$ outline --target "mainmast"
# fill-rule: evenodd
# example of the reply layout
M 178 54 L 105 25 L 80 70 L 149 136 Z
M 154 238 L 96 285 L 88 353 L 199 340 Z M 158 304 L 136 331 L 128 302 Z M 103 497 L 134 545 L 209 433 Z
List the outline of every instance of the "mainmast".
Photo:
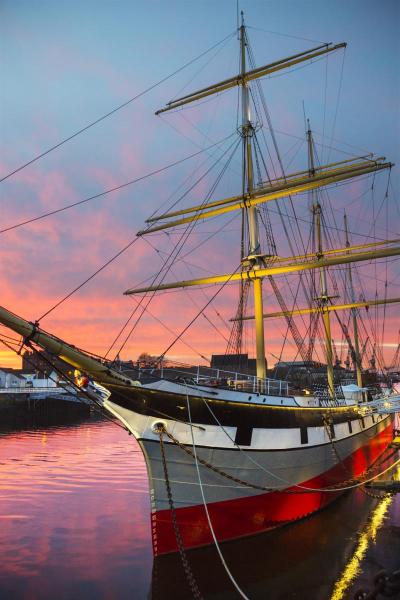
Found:
M 248 82 L 245 77 L 246 69 L 246 36 L 243 13 L 241 13 L 242 21 L 240 32 L 241 72 L 242 104 L 242 122 L 241 133 L 243 141 L 243 192 L 251 196 L 254 188 L 252 153 L 252 141 L 254 129 L 251 119 Z M 263 310 L 262 279 L 254 279 L 253 284 L 255 325 L 257 378 L 266 379 L 265 348 Z M 260 268 L 261 258 L 261 253 L 257 213 L 257 208 L 253 206 L 243 208 L 243 219 L 247 216 L 249 232 L 249 254 L 246 258 L 246 264 L 251 264 L 253 269 Z
M 316 298 L 321 309 L 325 336 L 325 346 L 327 365 L 327 371 L 328 391 L 330 398 L 334 398 L 335 394 L 334 383 L 333 354 L 330 319 L 330 312 L 328 309 L 329 300 L 326 271 L 324 266 L 320 268 L 320 296 Z M 322 238 L 321 223 L 322 209 L 317 197 L 317 190 L 312 190 L 312 197 L 313 201 L 312 206 L 313 218 L 315 230 L 317 246 L 316 252 L 318 260 L 322 260 L 324 256 Z M 308 119 L 308 129 L 307 134 L 310 178 L 315 176 L 315 171 L 314 150 L 312 134 Z
M 257 376 L 264 380 L 266 372 L 263 319 L 276 314 L 263 315 L 262 279 L 267 277 L 316 269 L 320 272 L 320 295 L 318 307 L 291 311 L 289 315 L 322 312 L 325 329 L 329 395 L 334 398 L 333 366 L 332 362 L 333 356 L 329 316 L 330 310 L 350 309 L 350 305 L 333 307 L 328 296 L 326 270 L 330 266 L 400 255 L 400 246 L 392 246 L 398 239 L 327 250 L 322 248 L 321 222 L 321 207 L 318 202 L 314 202 L 314 218 L 318 243 L 317 251 L 300 256 L 284 257 L 272 256 L 267 263 L 260 247 L 257 206 L 290 196 L 299 198 L 305 192 L 317 189 L 390 168 L 393 164 L 385 161 L 385 157 L 376 157 L 372 155 L 360 156 L 323 165 L 315 165 L 312 137 L 309 131 L 310 162 L 309 169 L 281 176 L 255 186 L 253 172 L 253 147 L 255 135 L 255 127 L 251 120 L 249 83 L 254 80 L 265 77 L 334 52 L 346 47 L 345 43 L 333 44 L 327 43 L 256 68 L 246 71 L 246 58 L 247 36 L 242 12 L 242 21 L 239 29 L 240 49 L 240 72 L 229 78 L 170 101 L 155 114 L 172 111 L 215 94 L 237 87 L 241 87 L 242 115 L 241 133 L 243 144 L 243 158 L 242 189 L 240 194 L 230 197 L 210 199 L 206 202 L 151 216 L 146 221 L 148 226 L 136 234 L 142 236 L 191 223 L 195 224 L 219 216 L 224 216 L 233 211 L 242 211 L 243 223 L 247 222 L 249 238 L 247 251 L 241 252 L 242 266 L 240 271 L 212 276 L 128 289 L 124 293 L 129 295 L 195 286 L 240 282 L 252 285 L 254 294 L 254 316 L 246 317 L 241 314 L 235 320 L 243 321 L 250 318 L 255 320 L 257 370 Z M 395 303 L 400 299 L 390 299 Z
M 357 380 L 357 384 L 359 387 L 363 387 L 361 364 L 359 345 L 358 327 L 357 318 L 357 312 L 354 306 L 351 310 L 353 324 L 354 346 L 354 367 L 356 371 Z M 350 291 L 351 301 L 354 305 L 356 303 L 355 294 L 353 285 L 352 272 L 351 264 L 349 262 L 348 267 L 348 278 Z M 344 222 L 346 241 L 346 247 L 350 247 L 350 244 L 348 234 L 348 229 L 347 216 L 345 212 L 344 217 Z

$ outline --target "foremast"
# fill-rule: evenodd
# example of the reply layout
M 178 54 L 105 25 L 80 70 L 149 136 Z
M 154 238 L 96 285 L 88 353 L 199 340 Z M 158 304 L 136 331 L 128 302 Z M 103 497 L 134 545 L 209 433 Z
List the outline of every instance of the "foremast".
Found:
M 245 77 L 246 69 L 246 33 L 242 11 L 241 16 L 242 21 L 240 29 L 241 78 L 242 112 L 242 122 L 241 133 L 243 141 L 243 192 L 251 196 L 254 189 L 253 162 L 252 157 L 252 141 L 254 133 L 254 128 L 251 119 L 251 112 L 249 96 L 249 85 Z M 254 279 L 252 283 L 253 287 L 255 324 L 256 352 L 256 373 L 258 378 L 266 379 L 265 345 L 263 309 L 262 279 Z M 255 206 L 242 208 L 243 220 L 247 215 L 249 232 L 249 255 L 245 259 L 244 264 L 251 265 L 254 270 L 261 267 L 261 251 L 257 211 Z

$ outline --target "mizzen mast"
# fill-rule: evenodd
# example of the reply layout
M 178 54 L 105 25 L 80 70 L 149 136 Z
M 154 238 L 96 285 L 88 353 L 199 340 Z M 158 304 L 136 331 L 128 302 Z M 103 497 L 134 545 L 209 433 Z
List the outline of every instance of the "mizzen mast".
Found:
M 357 320 L 357 309 L 353 306 L 351 310 L 353 325 L 354 347 L 354 367 L 356 371 L 357 384 L 360 388 L 363 387 L 360 352 L 359 345 L 358 325 Z M 350 291 L 350 295 L 351 303 L 355 304 L 356 302 L 352 276 L 352 268 L 350 262 L 347 267 L 348 271 L 348 279 Z M 344 222 L 346 242 L 346 247 L 350 247 L 348 232 L 347 216 L 345 212 L 344 217 Z

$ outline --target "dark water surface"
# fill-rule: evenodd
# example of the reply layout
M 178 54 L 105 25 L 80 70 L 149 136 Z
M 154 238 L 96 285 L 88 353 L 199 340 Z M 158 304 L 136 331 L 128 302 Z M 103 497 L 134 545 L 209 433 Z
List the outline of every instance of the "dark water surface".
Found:
M 93 417 L 58 418 L 58 426 L 43 418 L 20 429 L 3 426 L 0 432 L 0 598 L 16 600 L 157 599 L 186 599 L 191 597 L 179 557 L 173 556 L 162 557 L 153 563 L 151 547 L 148 486 L 144 460 L 135 440 L 122 429 L 108 421 Z M 357 491 L 348 493 L 324 511 L 304 521 L 246 540 L 223 544 L 221 550 L 236 580 L 249 599 L 286 600 L 332 600 L 351 599 L 358 588 L 372 589 L 374 575 L 383 568 L 392 571 L 400 568 L 400 496 L 378 500 Z M 213 547 L 189 552 L 188 558 L 202 596 L 207 599 L 239 599 Z

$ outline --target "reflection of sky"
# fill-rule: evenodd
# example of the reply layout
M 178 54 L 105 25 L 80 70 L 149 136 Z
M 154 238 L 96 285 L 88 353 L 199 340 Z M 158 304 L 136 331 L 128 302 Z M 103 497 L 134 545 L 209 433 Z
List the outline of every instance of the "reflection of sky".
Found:
M 40 428 L 0 435 L 0 598 L 38 598 L 42 599 L 99 598 L 147 598 L 151 577 L 154 599 L 189 598 L 179 555 L 162 556 L 151 575 L 152 561 L 149 492 L 143 456 L 134 439 L 113 423 L 87 421 L 74 426 Z M 233 573 L 250 598 L 264 598 L 266 588 L 274 598 L 296 591 L 299 598 L 328 598 L 336 580 L 337 595 L 351 584 L 369 588 L 373 578 L 382 567 L 392 572 L 397 566 L 400 540 L 396 533 L 399 521 L 399 497 L 378 503 L 358 490 L 343 496 L 326 509 L 309 518 L 271 532 L 222 545 L 223 554 Z M 212 546 L 189 553 L 189 560 L 202 594 L 207 597 L 226 591 L 228 599 L 236 594 Z
M 70 3 L 6 1 L 2 3 L 1 34 L 3 50 L 1 110 L 2 128 L 1 173 L 6 173 L 149 86 L 228 35 L 236 26 L 235 2 L 100 2 Z M 285 165 L 296 170 L 306 167 L 306 157 L 292 136 L 303 136 L 303 104 L 316 132 L 316 140 L 357 155 L 368 149 L 399 163 L 399 51 L 397 31 L 400 5 L 394 0 L 378 5 L 372 1 L 298 2 L 286 0 L 278 6 L 263 2 L 241 2 L 249 29 L 258 65 L 318 45 L 314 42 L 268 34 L 261 29 L 325 41 L 348 42 L 336 122 L 337 97 L 341 79 L 342 53 L 286 75 L 262 83 Z M 236 95 L 232 91 L 204 105 L 157 119 L 152 113 L 172 97 L 232 75 L 237 69 L 237 41 L 232 37 L 220 51 L 211 54 L 113 116 L 3 183 L 1 228 L 108 189 L 185 156 L 231 133 L 236 128 Z M 50 218 L 0 236 L 2 304 L 30 319 L 36 318 L 106 261 L 133 237 L 147 216 L 181 184 L 203 160 L 202 156 L 144 182 Z M 143 239 L 41 324 L 82 347 L 104 353 L 135 303 L 120 292 L 152 275 L 160 265 L 160 256 Z M 396 237 L 399 213 L 391 195 L 388 212 L 379 210 L 388 176 L 379 175 L 372 193 L 370 179 L 331 191 L 331 198 L 339 227 L 346 206 L 354 244 L 371 240 L 366 235 L 385 237 L 387 221 L 391 238 Z M 221 235 L 214 238 L 170 272 L 169 279 L 195 277 L 206 273 L 231 272 L 238 265 L 239 218 L 234 218 Z M 178 333 L 212 294 L 208 290 L 163 295 L 152 304 L 152 311 Z M 135 357 L 143 350 L 159 354 L 174 337 L 149 315 L 145 317 L 125 351 L 125 356 Z M 224 351 L 229 330 L 212 308 L 207 313 L 224 335 L 217 333 L 205 319 L 199 319 L 185 338 L 203 354 Z M 375 277 L 380 278 L 378 296 L 383 294 L 386 267 L 358 266 L 367 297 L 375 297 Z M 228 286 L 216 300 L 216 310 L 226 320 L 233 316 L 237 289 Z M 232 215 L 199 225 L 185 253 L 230 219 Z M 216 190 L 219 196 L 236 194 L 238 187 L 238 160 Z M 278 354 L 284 324 L 267 322 L 267 349 Z M 396 343 L 396 305 L 387 308 L 386 342 Z M 185 203 L 198 203 L 213 183 L 211 174 L 192 191 Z M 389 296 L 398 296 L 400 283 L 397 262 L 388 266 Z M 288 253 L 275 207 L 271 206 L 271 218 L 281 254 Z M 160 234 L 150 240 L 159 250 L 170 251 L 178 235 Z M 294 200 L 300 217 L 309 222 L 306 198 L 300 196 Z M 180 342 L 171 352 L 180 357 L 194 356 L 192 350 Z M 333 161 L 348 157 L 336 150 L 325 150 L 324 157 Z M 278 308 L 267 285 L 266 306 Z M 278 280 L 283 292 L 295 284 L 291 281 Z M 398 175 L 392 174 L 393 189 L 398 193 Z M 375 229 L 370 229 L 373 211 L 377 215 Z M 5 365 L 8 355 L 0 351 L 0 362 Z M 205 170 L 211 165 L 211 158 L 200 169 Z M 342 338 L 335 325 L 333 335 Z M 304 233 L 308 224 L 300 222 Z
M 135 441 L 114 424 L 104 423 L 9 434 L 0 436 L 0 597 L 10 585 L 14 597 L 51 597 L 51 589 L 63 590 L 60 597 L 70 597 L 74 591 L 81 594 L 83 589 L 95 590 L 97 585 L 109 590 L 110 597 L 116 597 L 118 580 L 127 594 L 143 587 L 143 598 L 148 588 L 151 562 L 151 551 L 148 488 L 143 457 Z

